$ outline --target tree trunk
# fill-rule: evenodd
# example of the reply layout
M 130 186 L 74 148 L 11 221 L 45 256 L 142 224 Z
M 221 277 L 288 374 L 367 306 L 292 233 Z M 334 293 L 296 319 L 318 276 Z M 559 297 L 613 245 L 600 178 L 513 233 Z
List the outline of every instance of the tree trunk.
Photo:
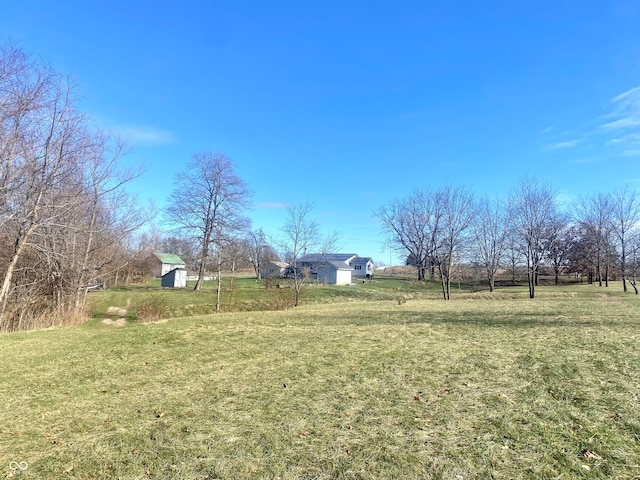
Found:
M 220 308 L 221 288 L 221 264 L 219 256 L 218 258 L 218 269 L 217 290 L 216 311 L 217 312 L 219 312 Z
M 536 270 L 532 263 L 531 256 L 527 260 L 527 273 L 529 293 L 529 296 L 532 300 L 535 296 L 536 274 Z
M 627 285 L 626 270 L 626 249 L 625 245 L 624 236 L 621 240 L 621 253 L 620 262 L 621 274 L 623 285 L 623 293 L 628 291 Z
M 488 275 L 489 289 L 490 292 L 494 292 L 495 288 L 495 277 L 493 273 L 493 272 L 488 271 Z
M 300 279 L 297 276 L 297 274 L 294 270 L 294 278 L 295 298 L 294 307 L 297 307 L 299 304 L 300 292 L 302 283 Z
M 205 271 L 205 257 L 201 258 L 201 259 L 198 271 L 198 276 L 194 289 L 194 291 L 199 291 L 201 288 L 203 284 L 204 275 Z
M 441 284 L 443 296 L 444 301 L 445 300 L 447 300 L 447 294 L 446 289 L 444 276 L 441 275 Z
M 24 234 L 19 235 L 16 240 L 12 257 L 7 267 L 2 284 L 0 288 L 0 332 L 5 328 L 5 314 L 10 292 L 10 286 L 13 279 L 13 275 L 16 267 L 26 245 L 28 240 L 35 229 L 36 223 L 32 223 Z M 37 212 L 37 208 L 33 210 Z

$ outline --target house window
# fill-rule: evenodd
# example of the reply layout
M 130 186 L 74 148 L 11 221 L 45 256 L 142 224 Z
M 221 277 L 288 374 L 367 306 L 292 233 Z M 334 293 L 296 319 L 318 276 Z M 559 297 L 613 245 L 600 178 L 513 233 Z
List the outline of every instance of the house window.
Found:
M 362 265 L 355 265 L 354 268 L 354 270 L 360 270 L 362 269 Z

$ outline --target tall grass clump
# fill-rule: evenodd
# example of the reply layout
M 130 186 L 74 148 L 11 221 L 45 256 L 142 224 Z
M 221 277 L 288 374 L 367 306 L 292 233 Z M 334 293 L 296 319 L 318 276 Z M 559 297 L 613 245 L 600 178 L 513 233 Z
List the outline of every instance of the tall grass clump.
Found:
M 135 306 L 135 311 L 137 318 L 140 322 L 149 322 L 156 321 L 167 318 L 171 315 L 171 309 L 165 297 L 147 295 L 138 301 Z

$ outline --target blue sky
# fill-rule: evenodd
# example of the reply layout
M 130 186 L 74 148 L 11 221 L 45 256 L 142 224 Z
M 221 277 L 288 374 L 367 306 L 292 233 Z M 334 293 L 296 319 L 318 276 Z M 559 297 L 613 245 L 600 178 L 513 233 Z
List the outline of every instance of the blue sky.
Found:
M 603 1 L 378 1 L 268 2 L 246 1 L 64 1 L 0 0 L 0 41 L 10 41 L 77 79 L 84 108 L 100 127 L 120 132 L 133 148 L 125 164 L 145 163 L 147 173 L 131 186 L 143 202 L 152 199 L 160 209 L 171 192 L 174 175 L 184 169 L 192 153 L 205 150 L 222 151 L 237 162 L 237 172 L 254 191 L 253 225 L 275 235 L 285 219 L 284 206 L 309 200 L 315 204 L 315 219 L 326 232 L 339 231 L 341 250 L 390 261 L 373 210 L 417 187 L 450 183 L 468 186 L 477 194 L 507 194 L 522 177 L 534 175 L 550 181 L 566 201 L 587 193 L 640 186 L 640 2 L 635 0 Z

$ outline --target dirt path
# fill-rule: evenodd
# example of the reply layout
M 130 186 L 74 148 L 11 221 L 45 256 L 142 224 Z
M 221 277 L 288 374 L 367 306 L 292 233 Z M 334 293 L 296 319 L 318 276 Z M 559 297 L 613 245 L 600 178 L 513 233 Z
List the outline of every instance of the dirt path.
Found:
M 131 301 L 127 301 L 127 308 L 112 306 L 107 309 L 107 314 L 111 316 L 106 318 L 102 321 L 102 325 L 111 326 L 118 328 L 126 326 L 127 324 L 126 316 L 128 312 L 128 307 Z

